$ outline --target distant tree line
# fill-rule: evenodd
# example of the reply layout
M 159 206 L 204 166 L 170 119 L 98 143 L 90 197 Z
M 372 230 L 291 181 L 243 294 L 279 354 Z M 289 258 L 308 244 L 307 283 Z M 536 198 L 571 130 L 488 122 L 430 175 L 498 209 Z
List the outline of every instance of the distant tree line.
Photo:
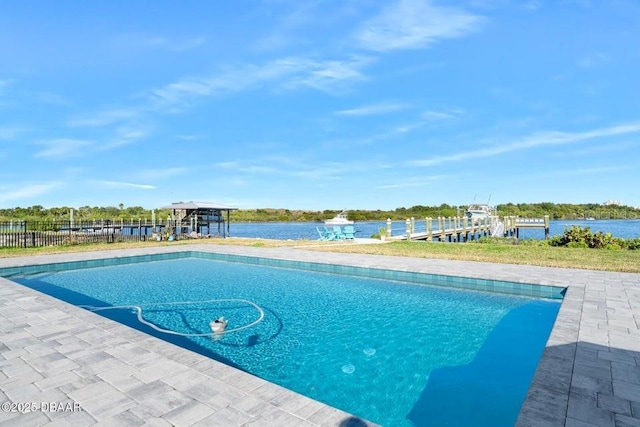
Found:
M 111 206 L 103 207 L 99 207 L 83 206 L 79 208 L 74 208 L 74 220 L 124 219 L 128 220 L 132 219 L 151 219 L 151 210 L 138 206 L 129 207 L 125 208 L 122 204 L 118 207 Z M 65 206 L 61 207 L 45 208 L 39 204 L 31 207 L 24 208 L 20 207 L 5 209 L 0 209 L 0 221 L 16 220 L 64 221 L 70 219 L 72 208 Z M 171 212 L 168 211 L 156 210 L 157 217 L 165 219 Z
M 496 206 L 500 216 L 513 215 L 523 217 L 541 217 L 545 215 L 549 215 L 551 219 L 584 219 L 588 218 L 599 219 L 633 219 L 640 218 L 640 209 L 634 207 L 622 205 L 606 205 L 590 203 L 588 204 L 557 204 L 546 202 L 542 203 L 534 203 L 530 204 L 524 203 L 517 204 L 509 203 Z
M 553 219 L 584 219 L 588 218 L 601 219 L 631 219 L 640 218 L 640 209 L 629 206 L 592 204 L 558 204 L 546 202 L 542 203 L 501 204 L 496 206 L 499 216 L 511 215 L 523 217 L 538 218 L 548 215 Z M 408 208 L 402 207 L 391 210 L 349 210 L 348 218 L 355 221 L 383 221 L 389 218 L 393 220 L 402 220 L 412 217 L 416 218 L 433 217 L 451 217 L 464 215 L 466 206 L 456 206 L 442 204 L 438 206 L 426 206 L 418 205 Z M 304 222 L 317 222 L 332 218 L 341 211 L 335 210 L 318 211 L 263 208 L 265 209 L 243 209 L 230 213 L 233 222 L 285 222 L 289 221 Z M 121 204 L 117 206 L 97 207 L 84 206 L 74 209 L 74 220 L 122 219 L 126 220 L 151 219 L 152 211 L 139 206 L 127 207 Z M 20 207 L 4 209 L 0 209 L 0 221 L 19 220 L 38 220 L 42 221 L 69 220 L 71 207 L 64 207 L 45 208 L 39 205 L 24 208 Z M 158 220 L 165 219 L 172 213 L 167 210 L 155 210 Z

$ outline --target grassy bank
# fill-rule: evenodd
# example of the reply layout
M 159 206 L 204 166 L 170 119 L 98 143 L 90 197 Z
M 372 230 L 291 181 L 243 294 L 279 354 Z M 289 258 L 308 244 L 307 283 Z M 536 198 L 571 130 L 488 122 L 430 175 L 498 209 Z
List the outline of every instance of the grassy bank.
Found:
M 312 249 L 351 253 L 362 253 L 378 255 L 401 256 L 487 262 L 582 269 L 640 273 L 640 250 L 614 250 L 579 248 L 555 247 L 543 245 L 514 245 L 495 243 L 468 243 L 410 242 L 393 242 L 382 245 L 351 245 L 316 247 Z
M 384 244 L 370 245 L 355 244 L 351 242 L 341 243 L 298 240 L 299 241 L 286 241 L 259 239 L 227 238 L 195 241 L 189 240 L 174 242 L 143 242 L 77 245 L 26 249 L 16 248 L 0 248 L 0 257 L 29 256 L 70 252 L 106 250 L 116 250 L 160 246 L 172 246 L 190 244 L 238 245 L 260 247 L 298 247 L 303 249 L 325 251 L 425 258 L 432 258 L 514 264 L 583 269 L 640 273 L 640 250 L 615 250 L 557 247 L 542 245 L 516 245 L 500 243 L 470 243 L 408 242 L 392 242 Z
M 231 245 L 265 247 L 272 247 L 293 246 L 295 242 L 289 241 L 242 238 L 228 238 L 226 239 L 181 240 L 169 242 L 165 241 L 158 242 L 154 241 L 127 242 L 121 243 L 99 243 L 67 245 L 54 246 L 31 248 L 0 248 L 0 258 L 13 257 L 31 256 L 75 252 L 99 251 L 112 250 L 116 251 L 125 249 L 170 246 L 178 246 L 190 244 L 202 244 Z M 297 241 L 294 245 L 302 245 L 316 243 L 312 241 Z

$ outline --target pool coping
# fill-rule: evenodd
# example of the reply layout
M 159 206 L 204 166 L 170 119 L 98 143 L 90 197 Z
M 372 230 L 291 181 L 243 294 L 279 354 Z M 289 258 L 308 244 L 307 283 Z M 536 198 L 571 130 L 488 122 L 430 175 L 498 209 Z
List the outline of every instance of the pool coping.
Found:
M 270 425 L 373 425 L 336 409 L 201 356 L 4 279 L 0 279 L 0 315 L 12 323 L 0 341 L 0 387 L 2 400 L 23 401 L 28 397 L 53 395 L 75 401 L 88 397 L 86 410 L 74 413 L 33 412 L 19 417 L 32 417 L 37 424 L 75 417 L 89 423 L 106 420 L 127 423 L 153 420 L 184 425 L 209 425 L 224 416 L 226 425 L 249 425 L 255 422 Z M 288 247 L 276 248 L 195 244 L 182 246 L 73 253 L 0 259 L 0 268 L 5 267 L 175 252 L 196 251 L 432 274 L 565 287 L 567 291 L 517 422 L 518 426 L 583 425 L 613 426 L 639 423 L 640 415 L 640 274 L 417 258 L 323 252 Z M 140 392 L 153 383 L 168 394 L 177 393 L 182 404 L 163 413 L 142 410 L 152 404 Z M 197 384 L 215 384 L 236 398 L 222 408 L 194 386 L 188 387 L 178 379 L 181 373 L 198 379 Z M 157 356 L 159 361 L 137 367 L 127 360 L 113 360 L 122 345 L 138 347 L 139 351 Z M 121 361 L 129 369 L 139 369 L 129 376 L 142 383 L 120 385 L 121 376 L 111 377 L 109 365 Z M 82 342 L 74 341 L 73 353 L 65 354 L 56 349 L 74 340 L 73 329 L 84 328 L 79 338 L 89 348 L 76 349 Z M 64 374 L 46 369 L 41 362 L 54 357 L 61 357 L 52 362 L 67 368 Z M 155 378 L 165 366 L 170 366 L 170 378 Z M 102 363 L 106 370 L 99 373 L 91 372 L 94 363 Z M 0 422 L 18 415 L 0 412 Z M 52 332 L 42 335 L 37 326 L 44 324 Z M 100 398 L 85 390 L 104 389 Z M 104 399 L 122 404 L 104 406 Z M 5 372 L 22 372 L 20 378 Z M 95 334 L 107 337 L 96 341 Z M 214 387 L 209 393 L 220 394 Z

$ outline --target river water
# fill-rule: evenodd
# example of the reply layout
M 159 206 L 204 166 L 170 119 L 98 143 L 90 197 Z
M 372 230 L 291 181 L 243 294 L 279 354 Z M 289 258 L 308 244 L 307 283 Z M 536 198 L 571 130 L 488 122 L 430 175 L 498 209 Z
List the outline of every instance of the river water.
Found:
M 235 223 L 232 218 L 230 229 L 231 236 L 238 237 L 258 238 L 288 240 L 298 240 L 303 239 L 316 240 L 320 237 L 316 228 L 323 228 L 325 224 L 317 222 L 277 222 L 255 223 Z M 640 238 L 640 219 L 631 220 L 550 220 L 550 235 L 561 235 L 565 229 L 573 225 L 590 228 L 594 232 L 599 231 L 610 233 L 614 236 L 624 238 Z M 369 238 L 382 227 L 386 227 L 386 221 L 357 221 L 354 225 L 356 232 L 356 237 Z M 520 239 L 544 239 L 544 229 L 520 229 Z M 405 234 L 405 221 L 393 221 L 392 226 L 392 235 Z M 425 220 L 416 221 L 416 231 L 425 231 Z

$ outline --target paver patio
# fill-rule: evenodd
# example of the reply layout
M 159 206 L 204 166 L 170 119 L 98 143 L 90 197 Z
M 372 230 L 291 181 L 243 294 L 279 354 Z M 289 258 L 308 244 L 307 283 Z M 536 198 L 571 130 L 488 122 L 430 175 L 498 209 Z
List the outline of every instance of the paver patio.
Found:
M 51 410 L 59 408 L 39 408 L 27 413 L 0 411 L 0 424 L 31 425 L 160 425 L 233 426 L 266 425 L 289 426 L 360 426 L 373 424 L 238 370 L 7 280 L 0 278 L 0 402 L 47 402 L 79 405 L 80 411 Z M 185 246 L 79 253 L 0 259 L 0 268 L 5 267 L 182 251 L 201 251 L 449 275 L 568 287 L 566 295 L 518 419 L 519 426 L 638 426 L 640 420 L 640 274 L 618 273 L 470 262 L 319 252 L 290 248 L 258 248 L 193 244 Z

